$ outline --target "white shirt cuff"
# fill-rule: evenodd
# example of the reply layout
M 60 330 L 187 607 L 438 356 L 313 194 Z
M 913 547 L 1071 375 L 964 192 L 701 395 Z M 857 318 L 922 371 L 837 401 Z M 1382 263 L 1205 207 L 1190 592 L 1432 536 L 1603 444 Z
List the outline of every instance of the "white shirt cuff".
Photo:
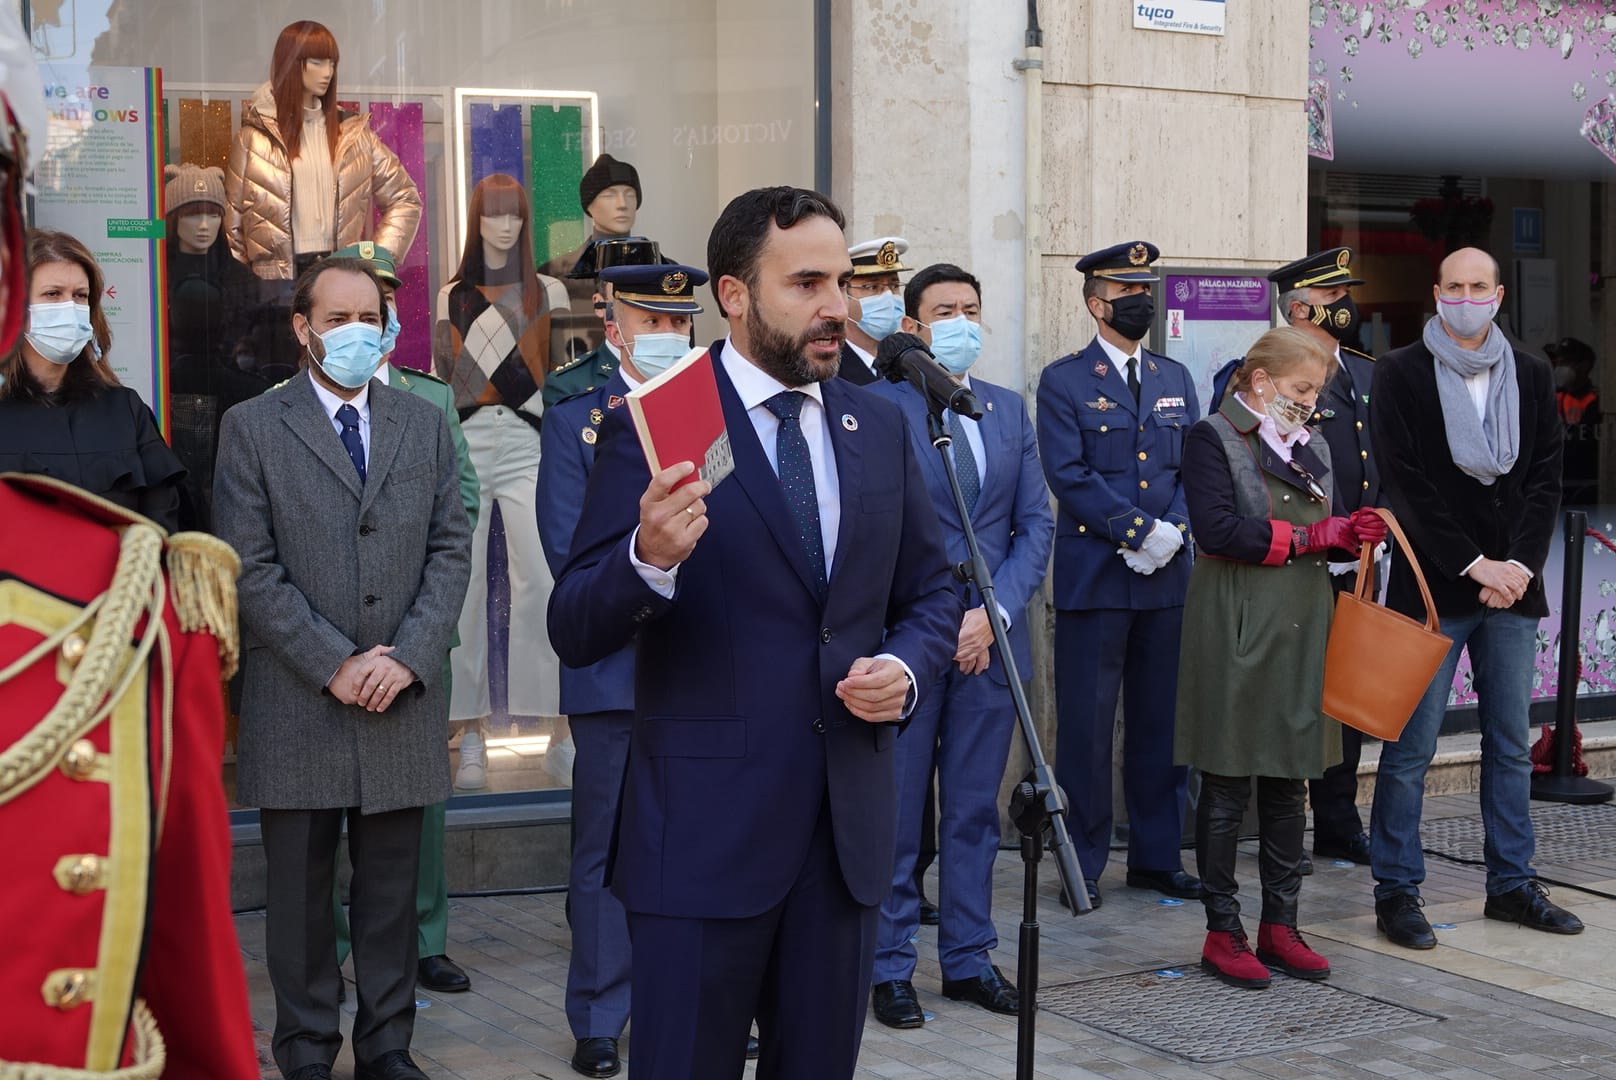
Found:
M 1012 620 L 1009 613 L 1002 604 L 995 603 L 1001 618 L 1004 629 L 1008 631 L 1012 625 Z
M 1523 564 L 1517 560 L 1509 559 L 1508 563 L 1517 567 L 1527 574 L 1529 579 L 1533 578 L 1535 576 L 1532 571 Z
M 674 595 L 678 564 L 666 571 L 643 562 L 635 554 L 639 528 L 637 525 L 630 539 L 629 557 L 631 564 L 646 585 L 663 598 L 671 600 Z
M 876 655 L 873 659 L 881 660 L 882 659 L 891 660 L 899 664 L 903 669 L 908 679 L 909 685 L 908 692 L 899 719 L 907 719 L 917 703 L 917 687 L 912 670 L 902 659 L 894 654 L 883 653 Z
M 1483 561 L 1484 556 L 1478 556 L 1461 571 L 1461 577 L 1468 575 L 1471 569 L 1480 562 Z

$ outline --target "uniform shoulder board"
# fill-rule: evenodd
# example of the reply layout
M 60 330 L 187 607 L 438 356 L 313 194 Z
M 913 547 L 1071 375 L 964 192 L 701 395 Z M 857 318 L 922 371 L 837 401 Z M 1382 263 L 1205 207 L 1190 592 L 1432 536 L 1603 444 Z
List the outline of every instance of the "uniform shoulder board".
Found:
M 422 380 L 439 384 L 448 387 L 448 383 L 432 373 L 412 368 L 398 369 L 409 378 Z
M 551 369 L 550 374 L 554 375 L 568 372 L 580 366 L 590 359 L 593 353 L 586 353 L 557 368 Z

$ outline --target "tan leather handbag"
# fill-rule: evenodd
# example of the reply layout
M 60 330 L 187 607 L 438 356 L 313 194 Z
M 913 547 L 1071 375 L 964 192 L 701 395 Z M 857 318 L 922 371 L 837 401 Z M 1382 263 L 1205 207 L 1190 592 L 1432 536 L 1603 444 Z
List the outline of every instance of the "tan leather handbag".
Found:
M 1410 564 L 1425 604 L 1426 615 L 1423 623 L 1379 605 L 1370 596 L 1372 546 L 1362 546 L 1355 592 L 1340 592 L 1327 644 L 1322 710 L 1330 717 L 1386 741 L 1396 741 L 1443 662 L 1452 640 L 1441 633 L 1434 603 L 1421 568 L 1394 515 L 1388 509 L 1376 508 Z

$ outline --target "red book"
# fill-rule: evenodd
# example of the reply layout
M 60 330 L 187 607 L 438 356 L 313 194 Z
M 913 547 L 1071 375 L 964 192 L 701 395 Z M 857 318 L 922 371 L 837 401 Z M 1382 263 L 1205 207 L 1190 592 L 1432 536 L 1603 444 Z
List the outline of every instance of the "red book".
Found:
M 699 477 L 715 486 L 733 470 L 733 457 L 711 359 L 707 348 L 695 348 L 666 370 L 627 393 L 625 398 L 650 470 L 654 474 L 685 460 L 697 463 L 698 471 L 675 487 Z

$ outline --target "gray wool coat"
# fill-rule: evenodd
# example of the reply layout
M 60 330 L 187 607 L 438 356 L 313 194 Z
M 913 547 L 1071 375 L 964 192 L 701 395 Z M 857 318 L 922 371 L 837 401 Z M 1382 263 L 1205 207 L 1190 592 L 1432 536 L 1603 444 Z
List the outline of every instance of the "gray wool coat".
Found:
M 243 560 L 238 592 L 243 632 L 243 685 L 238 746 L 237 798 L 242 804 L 283 810 L 359 807 L 364 814 L 428 805 L 448 798 L 447 708 L 442 674 L 469 581 L 471 533 L 458 488 L 458 463 L 444 414 L 428 402 L 373 381 L 369 385 L 370 437 L 366 482 L 359 478 L 306 373 L 229 410 L 222 419 L 214 489 L 216 529 Z M 418 679 L 381 714 L 342 704 L 324 688 L 344 658 L 386 643 Z

